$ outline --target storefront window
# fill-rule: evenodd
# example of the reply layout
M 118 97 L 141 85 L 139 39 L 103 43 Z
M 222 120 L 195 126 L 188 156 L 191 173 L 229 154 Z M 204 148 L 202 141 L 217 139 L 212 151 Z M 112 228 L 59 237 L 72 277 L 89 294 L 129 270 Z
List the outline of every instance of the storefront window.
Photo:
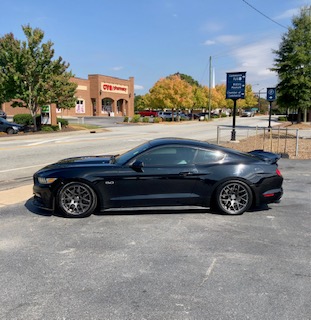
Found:
M 102 108 L 101 112 L 106 114 L 110 114 L 112 112 L 112 108 L 113 100 L 109 98 L 104 98 L 106 99 L 102 99 Z
M 78 113 L 85 113 L 85 104 L 84 100 L 77 100 L 76 103 L 75 112 Z
M 124 110 L 122 110 L 123 108 L 123 101 L 125 100 L 121 99 L 117 101 L 117 112 L 120 113 Z

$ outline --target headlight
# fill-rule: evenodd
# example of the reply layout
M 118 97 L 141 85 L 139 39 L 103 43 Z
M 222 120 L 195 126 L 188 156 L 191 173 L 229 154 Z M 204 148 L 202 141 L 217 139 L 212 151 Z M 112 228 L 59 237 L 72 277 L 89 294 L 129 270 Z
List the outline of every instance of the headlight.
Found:
M 20 128 L 16 126 L 12 126 L 12 128 L 16 131 L 20 130 L 18 129 Z
M 56 178 L 52 178 L 38 177 L 38 182 L 41 184 L 51 184 L 58 179 Z

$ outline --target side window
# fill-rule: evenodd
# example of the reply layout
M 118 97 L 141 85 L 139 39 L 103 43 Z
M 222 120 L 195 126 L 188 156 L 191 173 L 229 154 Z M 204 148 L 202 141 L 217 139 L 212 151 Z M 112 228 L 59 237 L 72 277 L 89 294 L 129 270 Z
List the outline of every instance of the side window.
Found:
M 197 154 L 195 160 L 194 159 L 195 164 L 206 164 L 220 161 L 220 160 L 224 159 L 224 155 L 225 156 L 222 152 L 213 150 L 199 149 L 197 152 Z
M 172 166 L 187 165 L 192 163 L 195 155 L 196 150 L 193 148 L 184 147 L 176 146 L 166 146 L 164 147 L 160 147 L 145 153 L 136 159 L 143 162 L 145 166 Z

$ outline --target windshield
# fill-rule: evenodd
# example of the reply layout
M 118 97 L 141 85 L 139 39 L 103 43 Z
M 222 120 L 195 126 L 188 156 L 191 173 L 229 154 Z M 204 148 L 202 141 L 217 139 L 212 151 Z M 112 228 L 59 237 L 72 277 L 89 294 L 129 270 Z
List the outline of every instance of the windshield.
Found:
M 147 142 L 132 149 L 126 152 L 121 155 L 117 156 L 114 158 L 114 162 L 122 165 L 129 161 L 129 160 L 133 158 L 138 154 L 148 149 L 150 146 L 149 142 Z

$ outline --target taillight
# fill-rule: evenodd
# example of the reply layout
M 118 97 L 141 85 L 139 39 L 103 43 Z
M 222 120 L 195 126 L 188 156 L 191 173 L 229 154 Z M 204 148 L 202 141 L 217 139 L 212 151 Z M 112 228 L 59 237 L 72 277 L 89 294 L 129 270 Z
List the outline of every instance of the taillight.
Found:
M 281 177 L 282 177 L 282 175 L 279 169 L 276 169 L 276 174 Z

